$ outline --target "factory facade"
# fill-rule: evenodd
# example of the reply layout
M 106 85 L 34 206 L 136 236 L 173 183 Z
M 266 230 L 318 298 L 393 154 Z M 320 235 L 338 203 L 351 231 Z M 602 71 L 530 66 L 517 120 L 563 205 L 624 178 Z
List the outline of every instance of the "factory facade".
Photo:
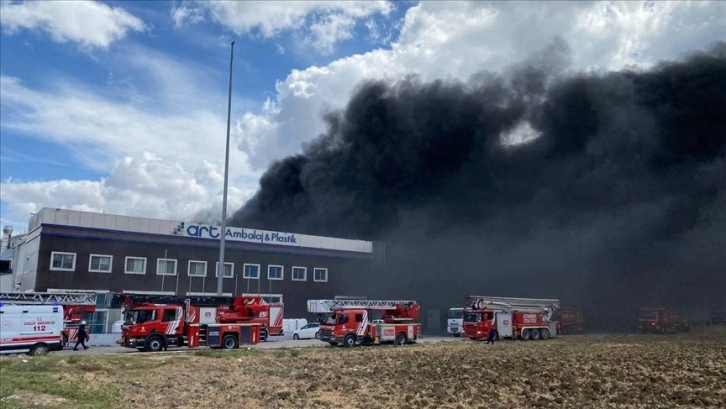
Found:
M 81 290 L 85 291 L 142 293 L 165 295 L 217 295 L 221 227 L 213 225 L 143 218 L 51 208 L 44 208 L 30 218 L 27 234 L 12 244 L 12 279 L 6 278 L 1 291 L 69 292 Z M 284 302 L 286 317 L 305 317 L 307 299 L 329 298 L 349 292 L 352 283 L 362 278 L 372 269 L 385 263 L 385 248 L 384 243 L 307 235 L 285 232 L 229 227 L 225 233 L 225 253 L 223 275 L 223 295 L 262 294 L 269 302 Z

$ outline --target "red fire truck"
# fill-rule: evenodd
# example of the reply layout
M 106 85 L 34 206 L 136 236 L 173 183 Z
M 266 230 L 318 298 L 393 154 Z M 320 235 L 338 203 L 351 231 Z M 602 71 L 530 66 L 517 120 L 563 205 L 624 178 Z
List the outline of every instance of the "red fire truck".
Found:
M 320 317 L 319 339 L 332 345 L 342 344 L 348 347 L 352 347 L 358 344 L 391 343 L 402 345 L 415 342 L 421 335 L 421 324 L 417 323 L 420 307 L 415 301 L 405 300 L 307 300 L 308 312 L 317 313 Z
M 257 344 L 262 338 L 261 333 L 270 327 L 270 334 L 282 334 L 282 304 L 267 304 L 261 296 L 213 297 L 186 297 L 128 294 L 123 294 L 124 302 L 122 337 L 117 343 L 125 347 L 152 352 L 165 350 L 169 347 L 190 347 L 207 346 L 211 348 L 233 349 L 242 344 Z
M 0 294 L 0 302 L 11 304 L 26 305 L 62 305 L 64 316 L 62 335 L 62 346 L 64 347 L 76 341 L 78 328 L 81 321 L 89 319 L 88 315 L 96 311 L 96 293 L 88 292 L 60 293 L 34 292 L 6 292 Z M 86 330 L 90 335 L 90 327 Z
M 690 327 L 686 321 L 681 319 L 677 311 L 662 307 L 643 307 L 639 309 L 638 328 L 640 332 L 669 333 L 674 333 L 688 331 Z
M 569 334 L 582 334 L 585 330 L 585 322 L 583 313 L 577 309 L 571 308 L 563 308 L 560 310 L 554 312 L 552 319 L 557 322 L 557 333 L 562 335 Z
M 491 327 L 495 330 L 495 338 L 519 338 L 525 340 L 545 340 L 556 334 L 556 323 L 551 320 L 553 312 L 560 309 L 560 302 L 556 299 L 539 299 L 475 296 L 467 296 L 465 300 L 463 326 L 463 335 L 473 340 L 487 339 Z

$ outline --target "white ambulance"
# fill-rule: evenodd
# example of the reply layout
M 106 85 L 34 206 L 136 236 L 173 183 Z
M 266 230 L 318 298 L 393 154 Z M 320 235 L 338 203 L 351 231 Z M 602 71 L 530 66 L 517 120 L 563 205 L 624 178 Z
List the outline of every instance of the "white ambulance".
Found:
M 62 305 L 10 305 L 0 303 L 0 354 L 25 353 L 32 355 L 42 355 L 50 351 L 62 349 L 63 310 Z

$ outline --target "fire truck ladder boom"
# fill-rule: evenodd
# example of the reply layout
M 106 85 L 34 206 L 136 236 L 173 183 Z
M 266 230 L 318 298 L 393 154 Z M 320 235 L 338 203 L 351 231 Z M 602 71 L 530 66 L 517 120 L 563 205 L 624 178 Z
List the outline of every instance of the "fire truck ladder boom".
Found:
M 523 311 L 543 310 L 547 309 L 551 312 L 561 309 L 560 300 L 556 299 L 544 299 L 522 298 L 501 297 L 481 296 L 468 296 L 465 301 L 466 305 L 478 308 L 482 308 L 486 306 L 501 307 L 503 306 L 512 309 Z
M 389 310 L 400 305 L 407 305 L 416 304 L 416 302 L 412 300 L 308 300 L 307 304 L 308 312 L 317 313 L 331 313 L 334 309 L 345 308 L 351 309 L 355 308 L 362 309 Z
M 95 306 L 97 301 L 97 295 L 94 293 L 54 293 L 32 292 L 25 293 L 15 292 L 2 292 L 0 295 L 0 302 L 8 303 L 31 304 L 50 304 L 73 305 L 91 305 Z
M 221 296 L 185 296 L 163 295 L 145 294 L 123 293 L 115 293 L 114 297 L 120 305 L 123 305 L 124 301 L 128 300 L 133 304 L 151 303 L 152 304 L 168 304 L 185 305 L 187 302 L 191 305 L 200 307 L 203 306 L 212 306 L 231 305 L 234 301 L 234 297 Z

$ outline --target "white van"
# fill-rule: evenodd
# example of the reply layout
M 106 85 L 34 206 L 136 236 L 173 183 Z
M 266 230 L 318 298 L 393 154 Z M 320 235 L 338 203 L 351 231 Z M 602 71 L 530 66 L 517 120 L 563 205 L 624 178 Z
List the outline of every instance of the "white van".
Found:
M 31 355 L 42 355 L 50 351 L 62 349 L 63 311 L 63 307 L 59 305 L 5 305 L 0 302 L 0 354 L 21 353 L 27 353 Z

